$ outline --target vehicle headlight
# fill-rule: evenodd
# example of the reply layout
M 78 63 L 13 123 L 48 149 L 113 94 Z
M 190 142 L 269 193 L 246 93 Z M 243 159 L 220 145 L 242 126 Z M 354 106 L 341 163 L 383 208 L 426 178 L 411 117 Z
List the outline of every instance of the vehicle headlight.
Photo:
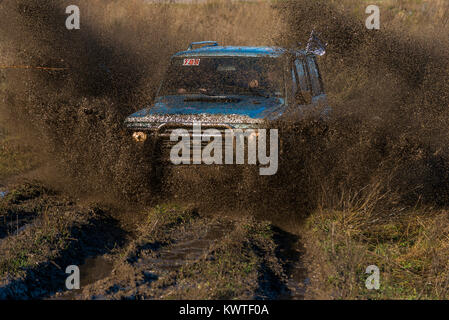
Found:
M 257 130 L 255 131 L 248 136 L 248 141 L 257 141 L 258 136 L 259 134 Z
M 133 138 L 136 142 L 141 143 L 146 141 L 147 139 L 147 134 L 144 132 L 134 132 L 132 135 Z

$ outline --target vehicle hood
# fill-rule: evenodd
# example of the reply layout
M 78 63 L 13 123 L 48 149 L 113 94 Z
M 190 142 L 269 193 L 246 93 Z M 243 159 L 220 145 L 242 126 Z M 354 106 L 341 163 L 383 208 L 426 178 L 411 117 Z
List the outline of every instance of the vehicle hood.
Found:
M 275 97 L 243 96 L 223 96 L 221 97 L 201 95 L 190 95 L 188 96 L 170 96 L 158 97 L 152 107 L 141 110 L 129 116 L 128 118 L 140 118 L 141 122 L 146 117 L 154 118 L 154 116 L 179 115 L 205 115 L 224 116 L 229 115 L 244 116 L 253 119 L 265 119 L 269 120 L 277 118 L 282 114 L 285 104 L 283 99 Z

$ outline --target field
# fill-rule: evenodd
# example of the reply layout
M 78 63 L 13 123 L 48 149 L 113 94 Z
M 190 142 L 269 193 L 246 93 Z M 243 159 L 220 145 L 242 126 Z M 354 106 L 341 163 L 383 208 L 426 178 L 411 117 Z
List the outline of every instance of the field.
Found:
M 57 1 L 4 0 L 0 6 L 0 151 L 0 299 L 338 299 L 449 299 L 449 148 L 449 3 L 443 0 L 325 1 L 263 1 L 247 2 L 207 1 L 195 4 L 158 4 L 135 0 L 101 1 L 75 1 L 83 14 L 81 29 L 69 34 L 62 23 L 65 12 Z M 327 54 L 319 59 L 329 101 L 336 112 L 325 138 L 298 142 L 272 178 L 253 180 L 239 170 L 228 176 L 217 176 L 214 170 L 168 174 L 161 182 L 133 148 L 121 126 L 125 116 L 151 103 L 171 54 L 185 48 L 191 41 L 214 40 L 226 45 L 275 45 L 290 47 L 304 46 L 313 27 L 328 44 Z M 68 292 L 64 287 L 66 265 L 80 265 L 87 276 L 81 280 L 82 289 Z M 365 29 L 366 5 L 377 4 L 381 7 L 381 30 Z M 374 265 L 380 269 L 380 289 L 368 291 L 366 267 Z M 22 66 L 58 67 L 65 70 L 26 69 Z

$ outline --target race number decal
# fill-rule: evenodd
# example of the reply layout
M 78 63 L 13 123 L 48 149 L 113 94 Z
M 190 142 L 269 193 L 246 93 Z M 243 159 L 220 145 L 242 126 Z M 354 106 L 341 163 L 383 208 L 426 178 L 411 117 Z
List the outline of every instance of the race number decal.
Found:
M 200 59 L 184 59 L 183 64 L 183 66 L 199 66 L 200 62 Z

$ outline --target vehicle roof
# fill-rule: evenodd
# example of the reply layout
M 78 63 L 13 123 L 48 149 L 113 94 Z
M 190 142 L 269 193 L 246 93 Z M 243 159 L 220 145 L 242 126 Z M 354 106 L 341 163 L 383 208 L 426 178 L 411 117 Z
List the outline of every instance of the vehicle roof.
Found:
M 278 57 L 286 53 L 285 49 L 277 47 L 259 47 L 237 46 L 206 46 L 201 48 L 184 51 L 179 52 L 173 55 L 173 57 L 204 56 L 234 56 L 257 57 Z

